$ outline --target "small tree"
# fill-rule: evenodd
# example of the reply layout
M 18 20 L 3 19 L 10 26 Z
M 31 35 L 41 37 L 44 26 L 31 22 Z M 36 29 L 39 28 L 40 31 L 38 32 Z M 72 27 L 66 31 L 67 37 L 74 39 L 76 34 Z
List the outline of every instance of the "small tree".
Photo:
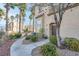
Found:
M 10 8 L 14 9 L 16 5 L 15 3 L 6 3 L 4 6 L 6 10 L 5 16 L 6 22 L 6 34 L 8 34 L 8 24 L 9 20 L 8 15 Z
M 54 15 L 54 19 L 56 24 L 56 30 L 57 42 L 58 47 L 62 46 L 61 45 L 60 42 L 61 38 L 60 33 L 60 29 L 61 23 L 63 19 L 63 16 L 66 10 L 73 7 L 77 5 L 79 5 L 79 4 L 75 4 L 65 3 L 58 3 L 60 4 L 55 5 L 57 4 L 49 4 L 52 8 L 54 14 L 52 15 Z M 58 7 L 58 8 L 57 9 L 57 7 Z

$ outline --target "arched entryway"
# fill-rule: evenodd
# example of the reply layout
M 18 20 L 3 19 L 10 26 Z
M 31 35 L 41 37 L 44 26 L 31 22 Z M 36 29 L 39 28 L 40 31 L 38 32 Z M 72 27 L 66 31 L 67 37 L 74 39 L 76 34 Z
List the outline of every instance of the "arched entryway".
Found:
M 50 23 L 49 26 L 50 37 L 52 35 L 56 35 L 56 24 L 54 23 Z

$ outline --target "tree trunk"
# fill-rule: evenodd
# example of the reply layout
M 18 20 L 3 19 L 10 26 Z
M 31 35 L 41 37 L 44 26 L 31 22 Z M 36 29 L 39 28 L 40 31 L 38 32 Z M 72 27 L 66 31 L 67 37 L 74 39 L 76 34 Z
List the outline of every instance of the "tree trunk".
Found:
M 12 18 L 11 21 L 12 19 L 12 33 L 13 31 L 14 23 Z
M 21 12 L 20 10 L 19 22 L 19 33 L 21 33 Z
M 29 29 L 30 32 L 31 21 L 31 18 L 30 20 L 28 29 Z
M 6 9 L 6 34 L 8 34 L 8 10 L 9 12 L 8 2 L 5 7 Z
M 8 30 L 8 10 L 6 10 L 6 33 Z
M 19 29 L 19 21 L 17 16 L 17 30 L 18 28 L 17 32 Z
M 56 30 L 57 42 L 57 46 L 60 47 L 61 46 L 60 41 L 61 40 L 60 33 L 60 27 L 58 26 L 57 25 Z
M 24 18 L 22 17 L 21 23 L 22 21 L 21 26 L 21 30 L 23 33 L 23 24 L 24 26 L 23 22 Z
M 33 33 L 34 31 L 34 16 L 33 18 Z
M 43 29 L 42 37 L 44 37 L 45 28 L 44 23 L 44 17 L 43 15 L 42 24 L 42 31 Z

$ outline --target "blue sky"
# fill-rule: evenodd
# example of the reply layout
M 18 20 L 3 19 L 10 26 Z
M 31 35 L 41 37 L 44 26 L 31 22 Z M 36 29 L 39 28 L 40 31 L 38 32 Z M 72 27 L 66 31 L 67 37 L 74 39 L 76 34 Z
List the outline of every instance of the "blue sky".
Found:
M 27 4 L 27 7 L 25 19 L 24 23 L 25 25 L 29 25 L 30 20 L 29 17 L 29 15 L 32 13 L 29 11 L 29 7 L 31 7 L 30 4 Z M 19 13 L 19 9 L 17 7 L 14 9 L 10 9 L 9 12 L 9 16 L 13 15 L 14 16 Z M 0 26 L 5 27 L 5 21 L 0 19 Z M 4 6 L 5 4 L 0 3 L 0 8 L 4 10 L 5 10 Z

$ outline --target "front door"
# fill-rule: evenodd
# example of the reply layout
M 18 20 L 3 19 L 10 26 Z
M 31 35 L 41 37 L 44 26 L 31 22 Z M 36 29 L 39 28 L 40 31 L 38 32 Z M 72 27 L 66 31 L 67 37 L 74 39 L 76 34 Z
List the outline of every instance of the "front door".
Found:
M 50 29 L 50 35 L 56 35 L 56 24 L 55 23 L 51 23 L 49 27 Z

